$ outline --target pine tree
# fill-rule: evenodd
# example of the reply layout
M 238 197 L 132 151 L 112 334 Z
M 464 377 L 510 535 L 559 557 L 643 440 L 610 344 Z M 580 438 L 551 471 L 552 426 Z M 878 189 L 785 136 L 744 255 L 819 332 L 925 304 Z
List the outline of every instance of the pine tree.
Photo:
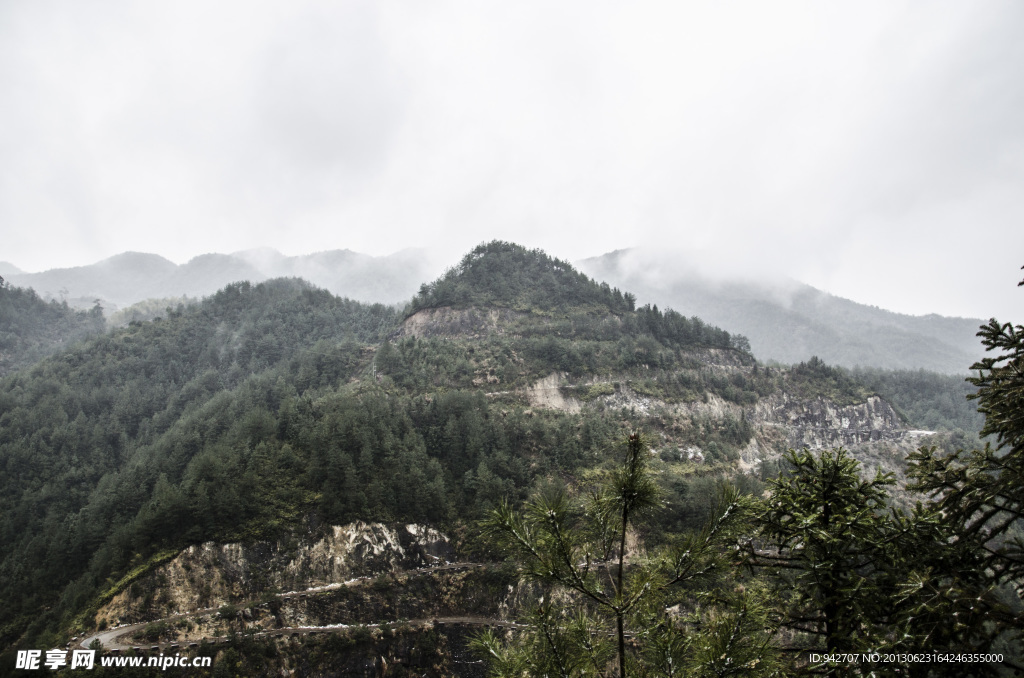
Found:
M 659 492 L 648 466 L 649 450 L 646 442 L 636 431 L 628 438 L 623 463 L 577 504 L 563 489 L 544 493 L 519 513 L 506 503 L 493 511 L 482 527 L 519 560 L 525 576 L 550 587 L 510 641 L 487 632 L 475 642 L 478 651 L 489 659 L 493 676 L 726 676 L 771 676 L 776 666 L 767 609 L 756 585 L 747 589 L 731 586 L 735 572 L 725 557 L 745 502 L 733 490 L 725 491 L 713 519 L 700 531 L 681 540 L 673 549 L 647 556 L 627 552 L 627 535 L 659 506 Z M 706 585 L 716 579 L 716 592 Z
M 911 487 L 928 495 L 950 531 L 949 541 L 974 559 L 966 568 L 961 562 L 950 566 L 937 579 L 941 585 L 918 582 L 922 590 L 934 590 L 933 608 L 957 615 L 959 627 L 954 639 L 972 648 L 1005 647 L 1024 632 L 1024 617 L 1018 600 L 1024 587 L 1024 456 L 1024 325 L 999 324 L 994 318 L 978 332 L 987 351 L 999 352 L 995 356 L 987 357 L 971 366 L 979 374 L 968 379 L 979 391 L 970 397 L 979 400 L 978 411 L 986 417 L 981 436 L 995 436 L 995 446 L 987 442 L 984 448 L 943 455 L 934 447 L 922 448 L 910 456 Z M 979 625 L 966 624 L 965 617 L 981 615 L 987 623 Z M 964 581 L 963 571 L 974 576 Z
M 797 633 L 797 650 L 821 650 L 828 653 L 869 651 L 883 645 L 883 625 L 888 620 L 886 594 L 893 559 L 892 538 L 897 526 L 886 511 L 887 489 L 895 483 L 892 475 L 879 473 L 868 481 L 859 476 L 859 463 L 842 449 L 823 451 L 818 457 L 806 449 L 801 452 L 790 450 L 785 457 L 793 470 L 771 483 L 771 495 L 757 516 L 758 532 L 747 544 L 750 566 L 774 573 L 775 591 L 785 615 L 784 626 Z

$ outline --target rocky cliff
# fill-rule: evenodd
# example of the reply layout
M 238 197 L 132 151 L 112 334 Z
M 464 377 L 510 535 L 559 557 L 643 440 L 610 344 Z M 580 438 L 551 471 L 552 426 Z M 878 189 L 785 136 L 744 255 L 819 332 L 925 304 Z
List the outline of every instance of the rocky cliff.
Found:
M 328 587 L 358 578 L 446 563 L 455 555 L 447 537 L 434 529 L 418 525 L 390 526 L 359 521 L 343 526 L 329 526 L 316 537 L 270 542 L 216 544 L 211 542 L 189 547 L 172 560 L 135 582 L 114 598 L 96 615 L 111 624 L 135 622 L 253 599 L 270 591 L 278 592 Z

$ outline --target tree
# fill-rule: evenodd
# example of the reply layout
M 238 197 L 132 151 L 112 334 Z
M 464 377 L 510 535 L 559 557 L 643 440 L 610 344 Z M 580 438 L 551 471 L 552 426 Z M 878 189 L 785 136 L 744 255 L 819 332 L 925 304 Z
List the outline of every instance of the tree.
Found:
M 628 438 L 623 462 L 576 504 L 562 488 L 543 493 L 520 513 L 504 502 L 483 523 L 484 530 L 518 558 L 526 576 L 551 587 L 511 642 L 503 642 L 492 633 L 486 633 L 475 643 L 478 650 L 490 658 L 494 676 L 548 675 L 573 676 L 684 675 L 763 675 L 772 672 L 774 665 L 766 609 L 754 591 L 724 591 L 718 598 L 687 589 L 730 571 L 724 548 L 745 504 L 735 491 L 726 491 L 713 518 L 700 532 L 686 536 L 671 549 L 646 557 L 627 548 L 628 538 L 640 521 L 658 508 L 660 494 L 648 465 L 649 447 L 640 434 L 634 431 Z M 702 603 L 721 603 L 720 598 L 730 598 L 731 606 L 706 609 Z
M 877 472 L 873 479 L 860 478 L 859 463 L 843 449 L 825 450 L 818 457 L 806 449 L 801 452 L 790 450 L 785 457 L 792 471 L 771 482 L 770 495 L 756 516 L 756 533 L 745 543 L 749 565 L 757 571 L 772 574 L 772 596 L 778 603 L 791 639 L 788 649 L 799 660 L 816 651 L 827 655 L 870 652 L 906 654 L 971 650 L 998 608 L 988 597 L 968 598 L 965 591 L 976 591 L 981 570 L 974 554 L 955 541 L 941 513 L 934 506 L 918 504 L 911 513 L 889 507 L 888 488 L 895 484 L 893 475 Z M 829 675 L 863 675 L 862 667 L 841 662 L 812 667 Z M 961 666 L 927 667 L 927 675 L 968 675 Z M 970 675 L 992 675 L 995 667 L 975 664 Z M 908 673 L 922 669 L 907 662 L 898 670 Z
M 879 472 L 870 481 L 859 478 L 859 463 L 841 449 L 823 451 L 818 458 L 807 449 L 800 452 L 790 450 L 785 457 L 793 471 L 771 482 L 771 495 L 757 516 L 757 537 L 747 543 L 750 566 L 775 572 L 775 588 L 785 614 L 784 625 L 807 639 L 798 649 L 830 652 L 859 652 L 880 647 L 881 621 L 888 621 L 884 589 L 892 555 L 890 548 L 895 525 L 886 514 L 887 488 L 895 483 L 892 475 Z
M 978 411 L 986 417 L 980 436 L 995 436 L 995 446 L 988 442 L 982 450 L 962 451 L 943 456 L 935 447 L 921 448 L 909 457 L 909 474 L 915 481 L 910 487 L 926 494 L 951 530 L 950 540 L 974 556 L 976 578 L 967 585 L 947 588 L 940 597 L 945 607 L 972 610 L 985 606 L 988 633 L 972 635 L 972 644 L 985 646 L 1019 637 L 1024 627 L 1024 616 L 1020 611 L 1019 598 L 1024 587 L 1024 444 L 1024 326 L 999 323 L 993 319 L 978 332 L 987 351 L 999 352 L 972 365 L 978 375 L 967 379 L 978 388 L 977 393 L 967 397 L 978 400 Z
M 936 652 L 975 652 L 991 648 L 1009 611 L 986 582 L 987 568 L 977 549 L 957 536 L 958 527 L 934 504 L 919 502 L 910 512 L 891 507 L 887 488 L 895 484 L 892 475 L 878 472 L 871 480 L 860 478 L 859 463 L 841 449 L 822 452 L 817 458 L 808 450 L 786 454 L 793 472 L 772 482 L 771 495 L 758 516 L 756 536 L 747 543 L 749 565 L 763 572 L 773 572 L 774 596 L 779 602 L 783 617 L 782 626 L 796 633 L 790 650 L 799 653 L 818 650 L 828 654 L 871 651 L 908 655 Z M 1000 675 L 996 665 L 974 664 L 969 671 L 958 665 L 920 667 L 907 663 L 899 670 L 908 674 L 923 671 L 922 675 Z M 831 664 L 820 667 L 829 675 L 862 675 L 856 665 Z

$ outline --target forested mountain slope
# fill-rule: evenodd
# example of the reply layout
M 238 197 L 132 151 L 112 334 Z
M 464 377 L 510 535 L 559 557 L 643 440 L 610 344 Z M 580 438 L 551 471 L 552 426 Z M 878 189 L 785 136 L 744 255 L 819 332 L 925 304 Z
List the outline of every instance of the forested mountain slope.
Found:
M 422 523 L 465 537 L 478 517 L 505 497 L 518 503 L 534 487 L 581 478 L 615 459 L 615 441 L 637 426 L 652 434 L 667 506 L 650 538 L 697 526 L 708 513 L 718 480 L 746 468 L 738 482 L 757 493 L 786 446 L 851 445 L 869 466 L 898 469 L 911 438 L 895 410 L 843 372 L 813 360 L 790 369 L 768 368 L 753 360 L 742 337 L 668 310 L 636 305 L 630 294 L 594 282 L 563 262 L 509 243 L 481 245 L 436 282 L 423 286 L 406 311 L 345 300 L 296 279 L 232 284 L 200 303 L 89 340 L 0 380 L 0 642 L 62 643 L 68 630 L 96 629 L 102 607 L 185 548 L 204 543 L 275 541 L 284 548 L 301 534 L 306 542 L 350 521 Z M 235 599 L 212 597 L 209 604 L 235 603 Z
M 0 281 L 0 376 L 32 364 L 47 355 L 68 348 L 81 339 L 101 333 L 106 329 L 102 311 L 98 306 L 89 311 L 81 311 L 70 308 L 67 304 L 54 301 L 46 302 L 31 290 L 23 290 Z

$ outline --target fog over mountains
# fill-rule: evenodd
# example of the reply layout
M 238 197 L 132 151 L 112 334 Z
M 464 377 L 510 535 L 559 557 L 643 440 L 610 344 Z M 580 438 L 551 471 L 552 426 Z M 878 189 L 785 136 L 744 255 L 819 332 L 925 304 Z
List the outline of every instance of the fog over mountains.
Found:
M 684 261 L 670 262 L 651 252 L 621 250 L 577 262 L 580 269 L 595 278 L 635 293 L 641 303 L 654 303 L 672 308 L 685 315 L 696 315 L 710 323 L 749 337 L 753 354 L 760 359 L 795 364 L 815 355 L 829 363 L 849 367 L 866 366 L 896 369 L 924 369 L 947 373 L 964 373 L 984 352 L 976 335 L 982 319 L 945 317 L 934 314 L 915 316 L 896 313 L 829 294 L 798 281 L 746 274 L 713 272 Z
M 755 357 L 795 364 L 816 355 L 830 364 L 905 369 L 925 369 L 948 373 L 963 373 L 984 353 L 975 334 L 982 319 L 903 315 L 837 297 L 796 281 L 711 271 L 679 262 L 667 262 L 636 250 L 621 250 L 577 262 L 580 269 L 592 277 L 635 294 L 639 303 L 655 303 L 748 337 Z M 0 262 L 0 273 L 13 285 L 33 288 L 43 297 L 67 300 L 71 306 L 91 307 L 98 299 L 108 314 L 147 299 L 208 296 L 232 282 L 243 280 L 257 282 L 276 277 L 300 277 L 339 296 L 366 302 L 403 303 L 437 273 L 423 251 L 407 249 L 388 256 L 375 257 L 347 250 L 333 250 L 291 257 L 271 249 L 255 249 L 228 254 L 204 254 L 180 266 L 156 254 L 126 252 L 87 266 L 26 273 L 5 262 Z
M 299 277 L 341 296 L 364 302 L 399 303 L 407 301 L 430 275 L 423 256 L 417 250 L 403 250 L 388 256 L 376 257 L 345 250 L 333 250 L 298 256 L 286 256 L 272 249 L 255 249 L 229 254 L 203 254 L 180 266 L 156 254 L 126 252 L 87 266 L 49 270 L 37 273 L 23 273 L 5 262 L 0 262 L 0 273 L 13 285 L 32 288 L 44 298 L 66 299 L 71 306 L 91 307 L 97 299 L 108 313 L 147 299 L 188 296 L 201 297 L 210 295 L 230 283 L 245 280 L 255 283 L 278 277 Z

